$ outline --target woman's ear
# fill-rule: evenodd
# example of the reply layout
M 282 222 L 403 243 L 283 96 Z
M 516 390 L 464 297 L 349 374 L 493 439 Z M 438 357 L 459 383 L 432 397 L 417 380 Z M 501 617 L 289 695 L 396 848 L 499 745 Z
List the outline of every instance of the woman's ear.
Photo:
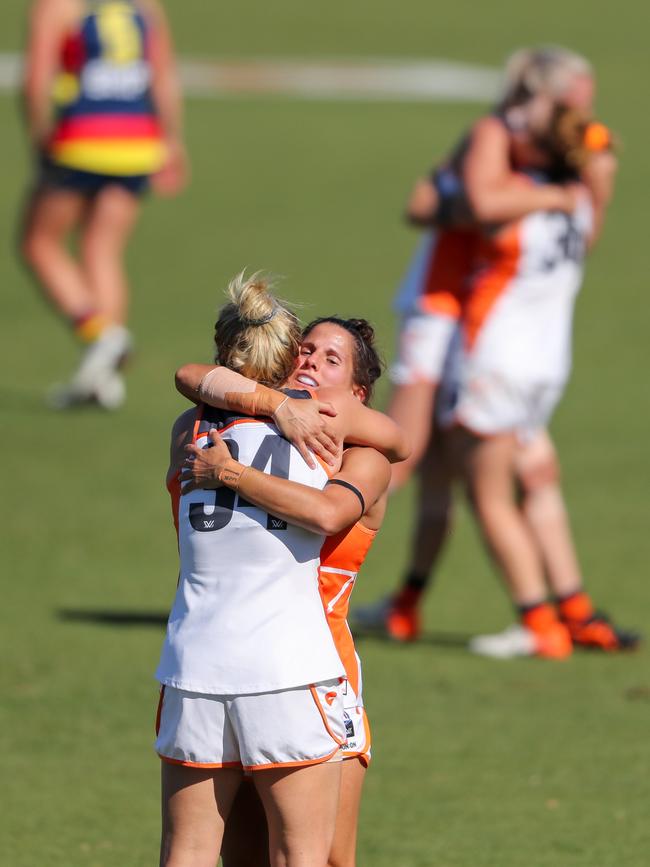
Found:
M 367 389 L 363 386 L 359 385 L 353 385 L 352 390 L 353 395 L 364 404 L 367 402 L 368 397 L 367 393 Z

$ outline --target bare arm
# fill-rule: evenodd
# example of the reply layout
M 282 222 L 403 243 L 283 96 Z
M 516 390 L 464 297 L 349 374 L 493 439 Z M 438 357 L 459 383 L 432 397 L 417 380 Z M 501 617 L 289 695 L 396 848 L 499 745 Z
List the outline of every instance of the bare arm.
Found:
M 350 393 L 340 388 L 319 388 L 318 397 L 330 403 L 335 407 L 337 414 L 331 421 L 332 428 L 349 444 L 369 446 L 383 454 L 392 464 L 405 460 L 411 453 L 410 440 L 405 431 L 388 416 L 366 406 Z
M 324 417 L 334 415 L 335 411 L 331 405 L 320 401 L 307 401 L 291 398 L 280 391 L 263 386 L 256 382 L 226 368 L 195 364 L 188 364 L 179 369 L 174 377 L 177 390 L 191 401 L 253 416 L 271 416 L 283 435 L 297 447 L 309 467 L 315 467 L 311 451 L 332 466 L 338 465 L 340 457 L 340 442 L 332 434 Z
M 174 423 L 171 434 L 170 453 L 170 460 L 166 478 L 167 485 L 170 481 L 182 467 L 185 459 L 185 446 L 191 443 L 193 426 L 196 416 L 196 409 L 193 408 L 186 411 L 179 416 Z
M 581 178 L 591 195 L 594 211 L 594 226 L 590 242 L 590 247 L 597 242 L 603 228 L 607 210 L 613 196 L 618 165 L 617 157 L 609 151 L 604 151 L 599 153 L 594 153 L 588 160 L 581 173 Z
M 468 202 L 475 218 L 480 223 L 503 223 L 518 219 L 534 211 L 549 210 L 573 211 L 576 203 L 575 194 L 571 187 L 548 184 L 532 184 L 513 172 L 510 163 L 510 147 L 509 136 L 502 123 L 493 117 L 485 117 L 478 121 L 472 132 L 468 148 L 464 158 L 462 170 L 464 187 Z
M 267 474 L 233 460 L 225 444 L 214 429 L 209 435 L 213 443 L 213 448 L 200 449 L 191 444 L 184 449 L 191 459 L 182 473 L 183 493 L 199 488 L 225 486 L 238 491 L 240 495 L 274 515 L 312 532 L 332 535 L 354 524 L 367 509 L 371 508 L 384 493 L 390 481 L 390 467 L 387 460 L 372 449 L 353 449 L 356 454 L 347 455 L 340 470 L 334 478 L 348 482 L 358 489 L 365 503 L 363 511 L 357 495 L 348 488 L 336 484 L 328 485 L 322 490 Z
M 24 108 L 28 135 L 31 143 L 37 150 L 42 148 L 46 142 L 50 133 L 52 112 L 51 93 L 55 76 L 59 67 L 59 54 L 62 40 L 74 20 L 75 5 L 65 0 L 56 3 L 51 0 L 36 0 L 30 10 L 28 26 L 28 39 L 26 52 L 23 91 Z
M 410 453 L 410 443 L 404 431 L 386 415 L 368 408 L 342 388 L 319 388 L 316 401 L 286 400 L 286 396 L 271 389 L 266 389 L 253 381 L 224 368 L 212 368 L 199 365 L 187 365 L 176 372 L 176 384 L 179 391 L 190 399 L 230 409 L 236 404 L 237 411 L 252 415 L 263 414 L 272 415 L 284 436 L 299 447 L 291 431 L 285 432 L 283 426 L 288 418 L 301 419 L 305 413 L 326 412 L 333 417 L 328 420 L 327 432 L 329 436 L 335 435 L 351 444 L 372 446 L 393 462 L 398 462 L 406 459 Z M 271 412 L 264 412 L 256 406 L 257 394 L 262 401 L 280 399 L 284 402 L 280 409 L 276 408 Z M 308 446 L 331 463 L 332 449 L 321 438 L 319 449 Z M 225 403 L 223 395 L 225 389 L 229 403 Z
M 150 24 L 151 32 L 149 56 L 152 75 L 151 89 L 154 103 L 162 128 L 167 150 L 167 163 L 163 170 L 154 180 L 156 191 L 168 195 L 172 195 L 180 191 L 187 181 L 189 171 L 183 133 L 183 108 L 182 95 L 171 31 L 165 12 L 157 0 L 140 0 L 140 4 Z
M 406 216 L 408 221 L 416 226 L 425 227 L 432 225 L 440 204 L 440 198 L 437 190 L 431 179 L 427 178 L 419 178 L 412 191 L 407 204 Z

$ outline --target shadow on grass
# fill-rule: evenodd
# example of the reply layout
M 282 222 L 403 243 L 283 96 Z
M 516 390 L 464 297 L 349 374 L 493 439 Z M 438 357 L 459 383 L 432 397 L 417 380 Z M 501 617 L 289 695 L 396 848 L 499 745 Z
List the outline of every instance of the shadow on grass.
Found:
M 165 627 L 168 619 L 168 612 L 91 609 L 72 609 L 66 608 L 57 610 L 56 615 L 59 620 L 70 622 L 92 623 L 100 625 L 127 627 Z M 427 645 L 439 648 L 461 649 L 465 651 L 471 635 L 458 633 L 436 632 L 423 632 L 418 639 L 412 642 L 397 642 L 384 634 L 372 630 L 353 629 L 354 640 L 360 644 L 367 642 L 385 643 L 403 647 Z
M 113 626 L 128 627 L 136 627 L 141 626 L 162 628 L 166 626 L 168 618 L 168 612 L 89 609 L 59 609 L 56 613 L 57 618 L 64 621 L 90 623 Z
M 368 641 L 390 644 L 396 646 L 406 647 L 422 645 L 427 645 L 440 648 L 460 649 L 466 652 L 468 643 L 472 636 L 468 634 L 445 632 L 423 632 L 416 640 L 408 642 L 398 642 L 381 632 L 356 628 L 352 629 L 354 640 L 360 644 Z

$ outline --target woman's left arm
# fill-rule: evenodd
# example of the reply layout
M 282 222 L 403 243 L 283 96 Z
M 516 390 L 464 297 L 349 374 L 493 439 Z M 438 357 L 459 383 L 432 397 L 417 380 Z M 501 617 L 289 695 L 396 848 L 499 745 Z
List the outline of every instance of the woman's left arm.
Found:
M 241 496 L 275 516 L 312 532 L 332 535 L 353 524 L 377 501 L 387 488 L 390 480 L 390 465 L 384 457 L 372 449 L 354 449 L 345 454 L 341 469 L 322 490 L 267 474 L 254 468 L 245 466 L 232 458 L 226 445 L 215 429 L 209 435 L 214 447 L 202 449 L 190 444 L 185 450 L 189 458 L 181 475 L 184 493 L 200 488 L 214 488 L 222 485 L 237 491 Z
M 184 141 L 183 126 L 183 107 L 182 94 L 170 26 L 166 15 L 158 0 L 139 0 L 150 25 L 151 34 L 149 46 L 149 58 L 152 76 L 151 86 L 153 99 L 162 128 L 167 152 L 167 162 L 159 174 L 154 177 L 154 188 L 163 195 L 174 195 L 186 185 L 189 173 L 189 164 Z

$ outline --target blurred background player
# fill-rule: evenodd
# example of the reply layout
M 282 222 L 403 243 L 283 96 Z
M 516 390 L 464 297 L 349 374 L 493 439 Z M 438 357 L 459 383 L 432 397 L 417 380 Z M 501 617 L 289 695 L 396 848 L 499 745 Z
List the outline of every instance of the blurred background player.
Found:
M 489 314 L 496 300 L 495 289 L 514 277 L 523 262 L 505 245 L 499 255 L 496 228 L 534 213 L 575 211 L 579 190 L 573 181 L 584 181 L 591 195 L 593 215 L 590 243 L 599 234 L 612 193 L 616 163 L 607 129 L 590 121 L 594 87 L 593 74 L 586 59 L 558 47 L 520 50 L 507 63 L 505 94 L 493 114 L 479 120 L 442 169 L 416 186 L 409 203 L 409 218 L 420 225 L 443 224 L 424 240 L 402 288 L 398 301 L 405 316 L 400 337 L 400 355 L 394 369 L 395 388 L 389 412 L 413 434 L 414 452 L 407 465 L 394 468 L 393 485 L 401 485 L 420 458 L 430 438 L 435 393 L 452 335 L 470 307 L 475 326 Z M 518 533 L 505 533 L 508 548 L 514 544 L 514 562 L 539 564 L 538 549 L 562 618 L 575 643 L 610 649 L 625 647 L 636 640 L 595 613 L 582 581 L 559 484 L 557 457 L 547 432 L 539 431 L 514 440 L 505 461 L 521 489 L 521 512 L 505 511 Z M 414 639 L 420 630 L 418 604 L 447 534 L 449 524 L 451 472 L 449 453 L 435 433 L 419 475 L 418 516 L 410 563 L 400 591 L 387 600 L 354 612 L 359 626 L 385 628 L 393 638 Z M 522 610 L 525 628 L 542 625 L 562 636 L 555 611 L 545 601 L 538 567 L 516 575 L 513 600 Z M 535 646 L 527 633 L 507 632 L 501 644 L 477 643 L 473 648 L 507 653 L 509 644 L 530 648 Z M 483 514 L 497 532 L 505 527 L 495 513 L 495 501 L 489 498 Z M 520 172 L 545 170 L 533 183 Z M 559 214 L 555 214 L 548 231 L 557 232 Z M 496 469 L 487 448 L 487 470 Z M 517 342 L 522 336 L 513 332 L 508 339 Z M 488 543 L 495 553 L 494 541 L 487 533 Z M 517 535 L 523 547 L 513 543 Z
M 126 391 L 118 369 L 133 345 L 127 328 L 128 286 L 124 266 L 124 251 L 140 211 L 140 201 L 153 175 L 157 191 L 172 195 L 185 185 L 187 167 L 182 131 L 181 100 L 168 22 L 158 0 L 34 0 L 30 11 L 24 87 L 24 102 L 27 133 L 34 155 L 36 176 L 22 231 L 22 253 L 55 308 L 66 318 L 85 348 L 79 365 L 67 384 L 53 388 L 48 399 L 54 407 L 64 408 L 91 401 L 111 409 L 121 405 Z M 68 246 L 71 234 L 78 232 L 78 254 L 71 253 Z

